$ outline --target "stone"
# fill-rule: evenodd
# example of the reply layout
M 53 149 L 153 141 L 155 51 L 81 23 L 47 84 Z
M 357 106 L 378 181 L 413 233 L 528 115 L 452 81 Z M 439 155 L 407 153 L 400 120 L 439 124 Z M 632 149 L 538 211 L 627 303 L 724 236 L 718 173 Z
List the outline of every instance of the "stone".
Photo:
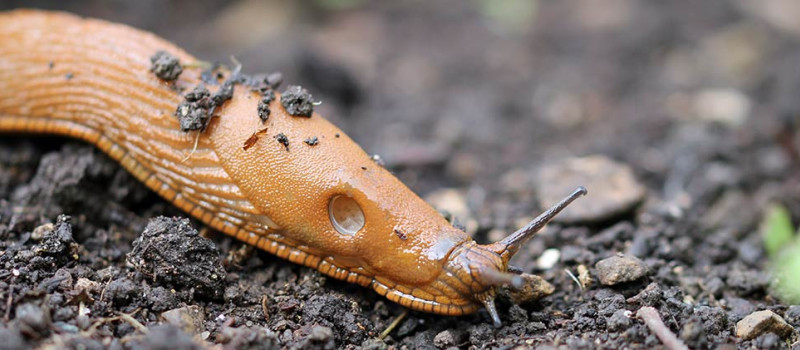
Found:
M 597 272 L 596 274 L 601 284 L 606 285 L 614 285 L 622 283 L 636 281 L 646 276 L 649 271 L 644 262 L 635 257 L 626 255 L 619 254 L 599 261 L 595 266 Z
M 203 309 L 200 306 L 193 305 L 170 310 L 164 312 L 160 315 L 163 320 L 179 328 L 188 334 L 197 334 L 204 330 L 204 326 L 205 318 Z
M 523 305 L 540 299 L 551 294 L 555 291 L 555 287 L 541 277 L 530 274 L 524 273 L 519 276 L 524 280 L 521 288 L 509 288 L 509 296 L 514 304 Z
M 587 198 L 576 200 L 557 216 L 553 221 L 570 224 L 598 222 L 608 220 L 631 211 L 644 200 L 646 193 L 645 187 L 635 179 L 632 169 L 628 165 L 617 162 L 606 157 L 598 155 L 580 158 L 573 158 L 543 166 L 538 174 L 536 184 L 540 207 L 548 208 L 569 194 L 578 186 L 585 186 L 588 190 Z
M 763 310 L 754 312 L 747 316 L 736 324 L 736 336 L 746 340 L 754 339 L 765 333 L 774 333 L 783 338 L 786 338 L 794 332 L 794 328 L 790 325 L 781 317 L 770 310 Z

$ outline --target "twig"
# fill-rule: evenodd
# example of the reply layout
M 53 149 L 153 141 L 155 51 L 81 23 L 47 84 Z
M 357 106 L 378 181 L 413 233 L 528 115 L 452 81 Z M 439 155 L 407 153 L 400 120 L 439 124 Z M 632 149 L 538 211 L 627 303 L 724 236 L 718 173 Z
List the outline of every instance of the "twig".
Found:
M 107 323 L 121 320 L 126 322 L 135 328 L 143 333 L 147 334 L 147 328 L 142 324 L 131 316 L 139 312 L 141 309 L 136 309 L 130 314 L 120 313 L 119 315 L 110 317 L 105 317 L 101 318 L 93 323 L 89 328 L 80 333 L 84 336 L 91 337 L 101 325 Z
M 198 131 L 195 138 L 193 147 L 189 154 L 184 158 L 181 161 L 181 163 L 185 163 L 188 159 L 190 159 L 197 149 L 199 141 L 200 135 L 202 132 L 203 131 Z
M 91 326 L 80 334 L 87 337 L 91 337 L 101 325 L 105 324 L 105 323 L 119 320 L 121 318 L 118 316 L 114 316 L 112 317 L 107 317 L 101 318 L 93 323 Z
M 103 301 L 104 300 L 104 296 L 109 285 L 113 278 L 111 275 L 106 283 L 106 284 L 101 292 L 99 301 Z
M 409 311 L 408 309 L 404 309 L 404 311 L 392 321 L 390 325 L 380 334 L 379 339 L 383 340 L 385 338 L 395 329 L 404 318 L 408 315 Z
M 267 321 L 268 322 L 270 317 L 268 307 L 268 298 L 265 294 L 264 296 L 262 296 L 261 303 L 262 311 L 266 322 Z
M 661 340 L 665 347 L 671 350 L 688 350 L 688 348 L 663 322 L 655 308 L 647 306 L 643 306 L 637 311 L 636 316 L 643 320 L 648 328 Z
M 6 304 L 6 308 L 4 317 L 4 321 L 7 323 L 10 319 L 10 315 L 11 307 L 13 300 L 13 291 L 15 279 L 12 279 L 11 285 L 10 283 L 9 286 L 9 292 L 8 298 Z
M 121 312 L 119 316 L 121 320 L 125 321 L 135 328 L 141 332 L 146 334 L 147 332 L 147 328 L 141 323 L 130 315 Z M 138 310 L 133 313 L 134 315 Z

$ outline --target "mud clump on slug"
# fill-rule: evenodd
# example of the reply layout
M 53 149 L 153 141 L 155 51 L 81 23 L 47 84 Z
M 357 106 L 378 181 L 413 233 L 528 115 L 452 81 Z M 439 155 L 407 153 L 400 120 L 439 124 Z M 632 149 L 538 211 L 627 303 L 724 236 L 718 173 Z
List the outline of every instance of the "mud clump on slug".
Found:
M 281 94 L 281 102 L 283 106 L 290 115 L 298 117 L 310 117 L 312 116 L 314 104 L 313 97 L 308 91 L 300 86 L 294 85 L 289 87 Z
M 275 98 L 274 91 L 270 90 L 264 91 L 264 95 L 257 107 L 257 111 L 258 115 L 262 122 L 266 122 L 268 119 L 271 113 L 269 105 Z
M 204 85 L 200 84 L 184 96 L 184 101 L 180 103 L 176 110 L 175 115 L 179 120 L 181 130 L 185 132 L 196 130 L 201 130 L 205 128 L 215 109 L 233 97 L 233 81 L 225 81 L 217 92 L 211 95 L 209 91 Z
M 176 110 L 175 114 L 179 120 L 181 130 L 185 132 L 202 129 L 205 125 L 210 115 L 209 110 L 211 106 L 211 102 L 208 98 L 210 95 L 209 91 L 202 85 L 199 85 L 184 96 L 184 101 L 180 103 Z
M 150 71 L 154 73 L 158 78 L 167 81 L 173 81 L 177 79 L 183 70 L 178 58 L 165 51 L 157 51 L 154 55 L 150 57 L 151 64 Z
M 211 101 L 215 106 L 219 106 L 228 100 L 230 100 L 233 96 L 234 89 L 233 88 L 233 81 L 225 81 L 216 93 L 211 96 Z

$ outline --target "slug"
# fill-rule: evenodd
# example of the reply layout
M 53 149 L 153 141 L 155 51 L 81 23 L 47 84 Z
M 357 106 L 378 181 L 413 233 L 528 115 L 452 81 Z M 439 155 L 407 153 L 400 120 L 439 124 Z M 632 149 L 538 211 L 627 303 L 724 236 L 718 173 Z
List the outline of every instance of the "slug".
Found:
M 381 166 L 335 126 L 306 108 L 302 117 L 291 116 L 276 93 L 268 98 L 242 84 L 226 85 L 217 79 L 206 87 L 218 97 L 225 88 L 228 95 L 210 109 L 210 118 L 198 128 L 184 127 L 175 116 L 176 107 L 189 100 L 189 91 L 203 83 L 202 70 L 184 66 L 183 71 L 168 71 L 158 77 L 151 70 L 151 57 L 158 52 L 166 53 L 184 63 L 199 62 L 192 56 L 155 35 L 117 24 L 59 13 L 17 9 L 0 15 L 0 132 L 63 135 L 85 141 L 98 147 L 163 198 L 210 227 L 284 259 L 319 270 L 323 274 L 373 289 L 379 294 L 410 309 L 445 315 L 464 315 L 485 307 L 496 325 L 501 324 L 493 301 L 498 287 L 505 284 L 519 285 L 523 279 L 508 272 L 508 262 L 520 247 L 570 202 L 587 192 L 582 186 L 523 228 L 497 243 L 482 245 L 457 228 Z

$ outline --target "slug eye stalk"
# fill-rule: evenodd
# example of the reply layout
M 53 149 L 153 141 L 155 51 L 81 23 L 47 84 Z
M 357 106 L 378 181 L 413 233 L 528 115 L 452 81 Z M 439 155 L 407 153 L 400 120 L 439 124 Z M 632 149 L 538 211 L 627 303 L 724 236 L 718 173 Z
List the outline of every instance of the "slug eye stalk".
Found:
M 548 223 L 558 214 L 576 199 L 589 193 L 585 187 L 579 186 L 569 195 L 548 209 L 526 225 L 502 240 L 491 245 L 494 251 L 501 255 L 506 261 L 512 257 L 520 248 L 523 245 Z

